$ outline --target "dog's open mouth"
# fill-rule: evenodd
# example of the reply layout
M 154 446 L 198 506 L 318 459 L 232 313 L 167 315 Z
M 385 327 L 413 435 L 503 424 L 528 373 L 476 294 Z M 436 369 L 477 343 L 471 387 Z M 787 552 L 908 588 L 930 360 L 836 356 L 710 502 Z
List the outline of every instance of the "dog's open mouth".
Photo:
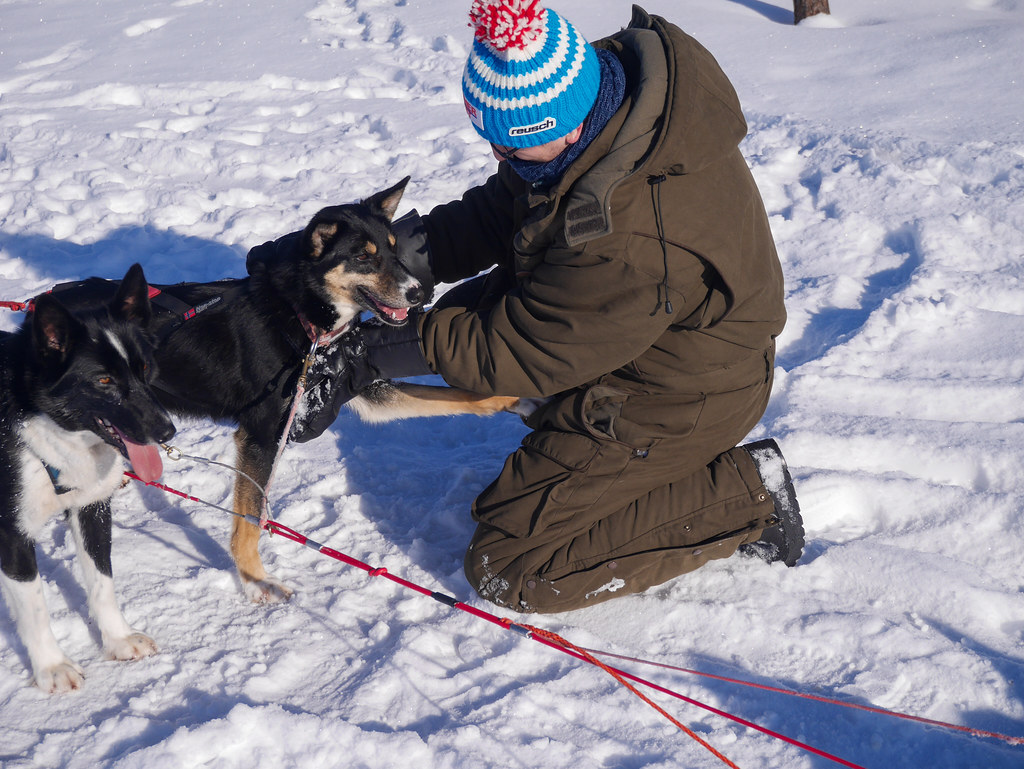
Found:
M 368 309 L 374 312 L 376 316 L 386 323 L 396 326 L 404 325 L 408 318 L 409 307 L 396 308 L 385 304 L 375 296 L 364 289 L 360 288 L 360 293 Z
M 139 444 L 130 440 L 115 426 L 103 419 L 98 419 L 99 424 L 104 428 L 113 439 L 114 444 L 129 461 L 135 474 L 144 482 L 148 483 L 158 480 L 162 474 L 162 461 L 159 448 L 153 444 Z

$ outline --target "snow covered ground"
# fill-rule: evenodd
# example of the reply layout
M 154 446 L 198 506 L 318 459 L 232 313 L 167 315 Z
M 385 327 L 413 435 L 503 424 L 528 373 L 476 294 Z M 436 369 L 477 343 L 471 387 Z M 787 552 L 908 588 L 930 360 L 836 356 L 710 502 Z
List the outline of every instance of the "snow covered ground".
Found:
M 525 619 L 582 645 L 1024 737 L 1024 125 L 1024 1 L 1005 0 L 831 0 L 833 14 L 793 26 L 789 0 L 647 0 L 645 8 L 675 21 L 709 47 L 735 82 L 751 126 L 744 150 L 762 189 L 786 271 L 790 322 L 780 342 L 776 393 L 753 437 L 778 437 L 794 472 L 810 538 L 804 561 L 794 570 L 733 558 L 639 595 L 566 615 Z M 0 300 L 22 300 L 62 280 L 119 275 L 136 260 L 155 283 L 242 276 L 247 248 L 299 227 L 322 205 L 350 201 L 412 175 L 402 208 L 428 209 L 487 177 L 494 163 L 462 113 L 459 80 L 470 39 L 464 0 L 0 0 Z M 131 665 L 101 660 L 65 526 L 54 521 L 39 551 L 55 633 L 88 675 L 84 692 L 52 698 L 29 686 L 25 651 L 0 607 L 0 762 L 5 767 L 490 767 L 704 768 L 723 764 L 597 669 L 276 537 L 262 544 L 270 569 L 297 590 L 291 603 L 267 607 L 244 603 L 227 552 L 228 516 L 137 485 L 116 496 L 114 564 L 125 614 L 160 643 L 162 654 Z M 322 543 L 483 608 L 460 573 L 471 502 L 526 431 L 517 418 L 424 420 L 371 427 L 346 414 L 319 440 L 287 449 L 272 497 L 274 517 Z M 871 769 L 1005 769 L 1024 766 L 1024 747 L 625 663 L 629 671 Z M 818 768 L 836 764 L 660 694 L 656 700 L 741 767 Z M 616 30 L 630 18 L 625 0 L 564 0 L 554 6 L 593 39 Z M 185 462 L 166 466 L 165 483 L 220 504 L 229 504 L 232 479 L 222 468 Z M 233 448 L 226 426 L 183 423 L 174 443 L 190 454 L 231 462 Z M 14 328 L 21 316 L 3 311 L 0 328 Z

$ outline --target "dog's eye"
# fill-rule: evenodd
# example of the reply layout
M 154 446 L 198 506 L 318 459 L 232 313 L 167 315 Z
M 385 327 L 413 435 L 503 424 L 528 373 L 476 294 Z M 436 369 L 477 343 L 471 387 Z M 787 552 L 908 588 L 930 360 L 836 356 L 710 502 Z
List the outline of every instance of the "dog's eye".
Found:
M 374 242 L 367 240 L 365 244 L 363 252 L 356 257 L 359 262 L 365 262 L 377 257 L 378 253 L 378 247 Z
M 105 386 L 112 384 L 113 380 L 111 376 L 101 376 L 98 380 L 98 384 Z

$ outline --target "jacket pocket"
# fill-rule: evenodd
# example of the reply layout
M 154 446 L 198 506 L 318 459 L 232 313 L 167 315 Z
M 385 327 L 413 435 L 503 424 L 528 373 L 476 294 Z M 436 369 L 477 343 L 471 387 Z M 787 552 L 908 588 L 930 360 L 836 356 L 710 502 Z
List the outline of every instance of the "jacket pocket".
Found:
M 601 384 L 584 387 L 551 399 L 525 421 L 533 430 L 573 433 L 591 437 L 599 443 L 614 441 L 634 450 L 649 449 L 656 440 L 648 426 L 622 417 L 622 413 L 632 403 L 645 401 L 649 396 L 638 395 L 622 388 Z
M 617 388 L 601 385 L 596 385 L 589 388 L 583 393 L 579 403 L 580 415 L 580 421 L 593 436 L 614 440 L 621 440 L 616 432 L 616 426 L 629 393 Z
M 586 528 L 595 518 L 607 513 L 596 504 L 629 463 L 630 449 L 624 445 L 599 442 L 583 434 L 549 431 L 541 431 L 525 436 L 519 449 L 508 458 L 500 475 L 480 495 L 474 505 L 473 515 L 476 520 L 519 538 L 531 536 L 554 527 Z

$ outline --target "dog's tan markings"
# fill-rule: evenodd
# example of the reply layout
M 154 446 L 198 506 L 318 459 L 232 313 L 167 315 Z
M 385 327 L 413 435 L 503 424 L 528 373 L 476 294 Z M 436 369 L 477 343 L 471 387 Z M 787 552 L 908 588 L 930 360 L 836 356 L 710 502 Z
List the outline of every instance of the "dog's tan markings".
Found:
M 338 228 L 337 224 L 331 223 L 321 223 L 316 226 L 311 234 L 311 251 L 313 258 L 317 259 L 321 257 L 326 249 L 331 239 L 336 235 Z
M 365 248 L 366 253 L 371 256 L 375 256 L 378 251 L 376 244 L 371 241 L 367 241 Z
M 324 277 L 324 284 L 330 297 L 336 302 L 353 302 L 353 296 L 358 276 L 346 270 L 343 264 L 327 272 Z
M 244 592 L 254 602 L 276 602 L 287 600 L 293 592 L 267 573 L 259 555 L 258 546 L 261 531 L 259 527 L 241 518 L 234 518 L 230 546 Z M 266 485 L 268 468 L 256 455 L 259 449 L 243 429 L 239 428 L 235 433 L 237 469 L 262 485 Z M 234 510 L 239 515 L 246 515 L 258 518 L 262 510 L 262 492 L 252 483 L 240 475 L 241 481 L 235 485 Z
M 399 394 L 388 406 L 400 413 L 406 410 L 414 417 L 423 416 L 466 414 L 488 416 L 501 412 L 514 412 L 520 398 L 510 396 L 485 396 L 452 387 L 439 387 L 400 383 L 394 385 Z
M 396 238 L 394 235 L 389 233 L 388 236 L 388 240 L 391 247 L 395 247 L 397 242 Z
M 468 414 L 480 416 L 488 416 L 503 412 L 516 413 L 521 399 L 509 396 L 483 396 L 456 388 L 419 385 L 401 382 L 389 384 L 366 397 L 358 397 L 347 404 L 367 423 L 380 423 L 400 419 Z

